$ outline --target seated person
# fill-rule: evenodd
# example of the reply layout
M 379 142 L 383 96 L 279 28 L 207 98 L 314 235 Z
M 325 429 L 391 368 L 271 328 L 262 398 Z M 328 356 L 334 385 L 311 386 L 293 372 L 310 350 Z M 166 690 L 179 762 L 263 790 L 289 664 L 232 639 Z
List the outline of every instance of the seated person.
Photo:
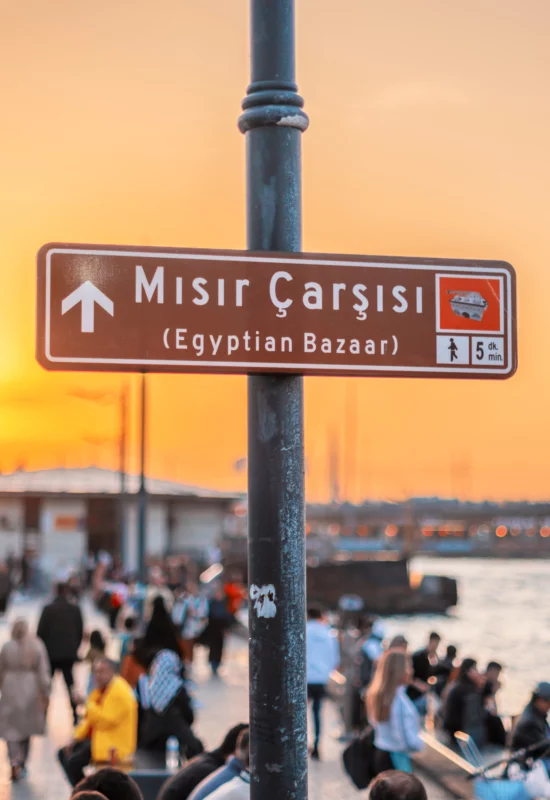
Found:
M 216 789 L 213 793 L 208 796 L 210 800 L 250 800 L 250 788 L 249 753 L 246 759 L 246 768 L 238 776 Z
M 224 766 L 217 770 L 199 784 L 189 797 L 189 800 L 204 800 L 208 797 L 217 789 L 240 775 L 249 763 L 249 730 L 245 729 L 240 733 L 237 743 L 234 755 L 230 757 Z
M 142 796 L 138 786 L 132 778 L 120 770 L 113 768 L 104 768 L 85 778 L 75 787 L 71 796 L 71 800 L 82 800 L 86 796 L 90 796 L 90 800 L 94 796 L 104 798 L 107 800 L 142 800 Z
M 461 731 L 471 736 L 477 746 L 482 749 L 486 741 L 485 732 L 485 717 L 482 693 L 483 678 L 478 671 L 476 660 L 467 657 L 460 666 L 457 681 L 451 685 L 443 711 L 443 726 L 454 742 L 454 734 Z
M 529 747 L 542 741 L 541 747 L 533 753 L 534 757 L 539 758 L 545 756 L 550 759 L 550 751 L 544 743 L 546 739 L 550 747 L 550 728 L 547 717 L 550 712 L 550 682 L 541 682 L 536 687 L 528 704 L 519 719 L 514 729 L 512 739 L 512 749 L 516 750 Z
M 131 688 L 124 679 L 116 675 L 113 662 L 105 658 L 99 658 L 94 664 L 94 689 L 87 700 L 85 714 L 81 723 L 75 730 L 73 742 L 59 751 L 58 757 L 70 783 L 74 786 L 84 777 L 83 770 L 90 762 L 99 763 L 107 763 L 114 758 L 119 762 L 129 761 L 135 753 L 137 736 L 137 703 Z
M 139 746 L 145 750 L 165 752 L 167 740 L 172 736 L 178 739 L 181 752 L 189 759 L 202 752 L 203 746 L 190 729 L 195 719 L 190 698 L 186 690 L 183 675 L 184 668 L 181 659 L 172 650 L 161 650 L 152 663 L 149 676 L 140 678 L 138 689 L 141 712 Z
M 223 742 L 217 749 L 200 754 L 184 765 L 180 771 L 166 782 L 159 793 L 157 800 L 185 800 L 198 785 L 207 777 L 224 765 L 229 757 L 235 753 L 237 741 L 241 732 L 249 726 L 244 724 L 238 724 L 227 733 Z

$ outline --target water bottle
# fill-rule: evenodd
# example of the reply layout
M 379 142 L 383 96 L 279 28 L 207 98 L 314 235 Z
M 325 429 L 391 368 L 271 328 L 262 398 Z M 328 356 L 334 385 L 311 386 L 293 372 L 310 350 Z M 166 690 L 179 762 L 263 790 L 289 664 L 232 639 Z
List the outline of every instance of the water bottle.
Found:
M 180 763 L 180 747 L 178 739 L 172 735 L 166 742 L 166 758 L 165 760 L 166 768 L 169 772 L 174 773 L 179 769 Z

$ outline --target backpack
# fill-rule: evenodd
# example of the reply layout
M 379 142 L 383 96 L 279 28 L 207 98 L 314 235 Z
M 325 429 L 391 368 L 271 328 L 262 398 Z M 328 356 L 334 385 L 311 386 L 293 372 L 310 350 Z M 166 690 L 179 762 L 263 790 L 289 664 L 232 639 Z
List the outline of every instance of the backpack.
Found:
M 374 767 L 373 763 L 374 749 L 374 730 L 369 726 L 352 740 L 343 752 L 342 756 L 344 769 L 357 789 L 366 789 L 374 776 Z

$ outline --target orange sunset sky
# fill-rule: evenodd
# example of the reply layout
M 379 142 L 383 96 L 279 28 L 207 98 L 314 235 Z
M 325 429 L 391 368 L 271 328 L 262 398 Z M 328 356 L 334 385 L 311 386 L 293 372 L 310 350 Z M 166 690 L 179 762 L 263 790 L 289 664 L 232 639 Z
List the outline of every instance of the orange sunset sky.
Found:
M 519 370 L 508 382 L 377 379 L 307 379 L 306 384 L 307 493 L 312 500 L 329 497 L 328 443 L 331 436 L 339 441 L 342 491 L 353 498 L 435 494 L 479 498 L 550 498 L 550 323 L 549 145 L 550 137 L 550 2 L 538 0 L 298 0 L 298 80 L 312 124 L 304 138 L 304 250 L 323 252 L 504 259 L 515 265 L 518 278 Z M 44 372 L 34 360 L 35 253 L 47 241 L 236 248 L 245 247 L 244 184 L 244 139 L 235 125 L 248 80 L 248 4 L 243 0 L 0 0 L 0 469 L 116 464 L 117 409 L 68 397 L 73 388 L 119 390 L 119 376 L 55 375 Z M 245 487 L 245 475 L 234 472 L 233 463 L 246 453 L 246 379 L 237 377 L 153 376 L 150 380 L 150 471 L 157 475 L 225 489 Z M 135 469 L 135 402 L 131 419 L 130 465 Z M 135 400 L 138 378 L 128 377 Z

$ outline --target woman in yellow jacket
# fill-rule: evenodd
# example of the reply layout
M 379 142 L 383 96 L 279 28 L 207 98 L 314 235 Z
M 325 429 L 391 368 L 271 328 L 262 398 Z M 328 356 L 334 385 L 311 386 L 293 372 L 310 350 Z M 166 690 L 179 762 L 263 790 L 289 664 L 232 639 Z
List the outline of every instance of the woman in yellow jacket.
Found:
M 90 763 L 108 763 L 115 759 L 117 763 L 130 762 L 137 747 L 137 702 L 130 686 L 124 679 L 116 675 L 114 664 L 107 659 L 102 658 L 94 663 L 94 681 L 96 687 L 88 698 L 85 715 L 81 724 L 75 729 L 73 742 L 58 752 L 59 760 L 71 784 L 75 786 L 83 777 L 83 769 Z

